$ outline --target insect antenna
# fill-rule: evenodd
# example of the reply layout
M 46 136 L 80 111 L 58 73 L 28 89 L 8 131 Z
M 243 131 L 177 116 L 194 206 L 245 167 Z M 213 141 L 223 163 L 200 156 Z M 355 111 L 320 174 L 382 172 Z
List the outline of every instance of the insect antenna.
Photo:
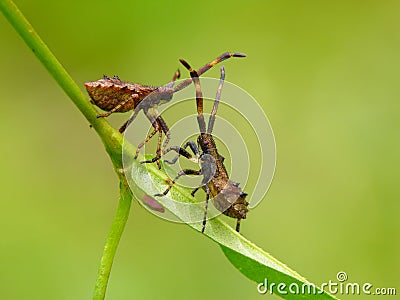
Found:
M 214 104 L 213 109 L 210 116 L 209 121 L 207 132 L 207 133 L 211 134 L 212 133 L 215 121 L 215 117 L 217 112 L 218 107 L 222 89 L 224 83 L 225 75 L 225 71 L 223 66 L 220 67 L 221 73 L 220 82 L 218 88 Z
M 119 130 L 120 133 L 123 133 L 127 128 L 134 120 L 137 116 L 141 109 L 138 105 L 134 110 L 134 114 L 123 124 Z
M 172 79 L 167 85 L 167 87 L 172 88 L 176 80 L 180 78 L 180 73 L 179 68 L 175 73 Z
M 180 62 L 189 70 L 191 78 L 193 81 L 195 85 L 196 89 L 196 102 L 198 115 L 197 118 L 199 126 L 200 132 L 205 134 L 206 130 L 206 124 L 204 119 L 203 110 L 203 97 L 200 84 L 199 76 L 197 72 L 193 69 L 191 67 L 185 60 L 181 59 L 180 58 Z
M 225 52 L 211 62 L 205 65 L 199 69 L 197 71 L 198 76 L 200 76 L 214 66 L 219 63 L 228 59 L 232 57 L 246 57 L 246 54 L 240 53 Z M 192 83 L 192 78 L 188 78 L 179 84 L 174 88 L 174 93 L 183 89 Z M 181 59 L 180 59 L 181 62 L 185 60 Z

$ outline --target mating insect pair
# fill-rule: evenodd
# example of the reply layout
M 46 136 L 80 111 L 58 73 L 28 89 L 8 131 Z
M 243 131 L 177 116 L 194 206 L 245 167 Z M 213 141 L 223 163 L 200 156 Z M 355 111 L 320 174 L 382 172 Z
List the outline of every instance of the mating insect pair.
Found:
M 156 153 L 156 157 L 152 160 L 144 162 L 156 162 L 160 170 L 161 166 L 159 159 L 164 151 L 170 139 L 170 132 L 166 123 L 157 111 L 157 106 L 171 100 L 174 94 L 188 86 L 193 82 L 191 78 L 186 79 L 175 87 L 173 86 L 175 81 L 180 78 L 180 73 L 177 69 L 172 79 L 167 85 L 158 87 L 148 86 L 122 81 L 117 76 L 111 77 L 105 76 L 101 79 L 93 82 L 86 82 L 85 87 L 91 99 L 91 103 L 108 112 L 97 116 L 99 118 L 107 117 L 115 112 L 126 112 L 134 109 L 133 115 L 120 127 L 119 131 L 123 133 L 126 129 L 133 121 L 141 110 L 142 110 L 154 128 L 154 129 L 146 138 L 143 142 L 138 145 L 135 157 L 136 158 L 144 145 L 158 132 L 158 141 Z M 215 59 L 198 70 L 199 76 L 206 72 L 217 64 L 232 57 L 245 57 L 246 54 L 226 52 Z M 166 138 L 161 148 L 161 145 L 163 132 Z
M 206 203 L 202 231 L 204 233 L 207 216 L 208 203 L 211 195 L 214 206 L 225 215 L 237 219 L 236 231 L 240 231 L 240 220 L 246 218 L 248 203 L 245 198 L 247 194 L 242 191 L 237 183 L 230 181 L 224 163 L 224 159 L 218 152 L 212 133 L 222 88 L 225 76 L 224 68 L 221 66 L 221 77 L 214 105 L 207 128 L 203 113 L 203 98 L 200 83 L 199 76 L 216 64 L 230 57 L 242 57 L 246 55 L 239 53 L 224 53 L 212 62 L 204 66 L 197 71 L 193 70 L 187 62 L 181 59 L 181 63 L 189 70 L 191 77 L 173 88 L 174 81 L 179 78 L 179 71 L 176 72 L 171 82 L 165 86 L 157 87 L 149 87 L 121 81 L 118 77 L 111 78 L 107 77 L 95 82 L 89 82 L 85 84 L 93 103 L 108 112 L 97 117 L 105 117 L 115 112 L 123 112 L 134 109 L 134 113 L 124 124 L 120 129 L 121 134 L 129 126 L 142 109 L 154 128 L 153 132 L 149 134 L 145 141 L 139 145 L 135 157 L 136 158 L 141 148 L 158 132 L 159 136 L 156 155 L 152 160 L 143 163 L 156 162 L 160 168 L 160 156 L 174 150 L 179 155 L 168 163 L 174 164 L 180 155 L 192 160 L 199 162 L 201 166 L 200 170 L 185 169 L 180 171 L 174 179 L 169 182 L 169 187 L 162 193 L 155 196 L 163 196 L 167 194 L 178 178 L 184 175 L 198 175 L 203 176 L 201 185 L 192 191 L 192 197 L 201 187 L 206 193 Z M 200 131 L 197 141 L 200 151 L 195 143 L 191 141 L 185 144 L 183 148 L 176 146 L 165 149 L 170 137 L 168 126 L 158 113 L 156 109 L 159 104 L 169 101 L 174 93 L 188 86 L 192 81 L 196 88 L 197 119 Z M 162 132 L 166 135 L 166 139 L 161 149 Z M 195 158 L 187 151 L 187 147 L 191 148 Z

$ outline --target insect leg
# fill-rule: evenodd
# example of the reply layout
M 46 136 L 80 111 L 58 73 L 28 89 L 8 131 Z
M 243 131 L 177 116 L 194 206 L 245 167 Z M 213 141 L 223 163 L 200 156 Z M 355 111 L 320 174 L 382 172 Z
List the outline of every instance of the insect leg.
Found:
M 119 132 L 122 133 L 126 130 L 126 129 L 134 120 L 137 116 L 141 109 L 142 108 L 136 107 L 132 116 L 120 127 Z
M 175 164 L 179 157 L 179 155 L 185 156 L 186 158 L 191 159 L 192 159 L 192 157 L 186 150 L 186 149 L 189 145 L 191 149 L 194 154 L 198 157 L 200 154 L 198 149 L 196 145 L 193 141 L 189 141 L 181 148 L 177 146 L 173 146 L 164 151 L 164 155 L 165 154 L 173 150 L 174 151 L 178 153 L 179 154 L 175 157 L 174 157 L 172 161 L 166 160 L 163 161 L 169 164 Z
M 161 149 L 162 135 L 162 131 L 160 130 L 159 132 L 157 145 L 156 156 L 157 157 L 161 157 Z M 159 158 L 158 160 L 157 158 L 156 163 L 158 167 L 158 169 L 161 169 L 161 164 Z
M 131 122 L 129 122 L 129 119 L 120 127 L 119 132 L 122 134 L 124 132 Z
M 206 186 L 205 185 L 206 189 L 205 187 L 206 193 L 206 199 L 204 215 L 203 220 L 202 233 L 204 233 L 207 220 L 207 214 L 209 199 L 210 195 L 210 191 L 208 187 Z
M 135 154 L 134 159 L 137 159 L 138 155 L 140 151 L 147 142 L 158 132 L 161 134 L 162 134 L 162 132 L 159 127 L 158 125 L 152 125 L 154 126 L 154 130 L 148 135 L 144 141 L 137 146 L 137 149 Z
M 188 141 L 185 145 L 185 149 L 186 148 L 188 144 L 189 146 L 192 151 L 196 156 L 200 156 L 200 153 L 198 148 L 196 144 L 192 141 Z
M 106 113 L 102 114 L 98 114 L 97 117 L 98 118 L 102 118 L 107 117 L 118 110 L 124 105 L 128 102 L 132 100 L 132 102 L 134 98 L 138 98 L 138 95 L 134 95 L 122 101 L 117 105 L 109 111 Z
M 163 153 L 164 153 L 166 147 L 169 142 L 171 137 L 170 136 L 170 132 L 168 127 L 166 123 L 161 116 L 160 116 L 157 111 L 158 118 L 157 119 L 160 126 L 162 130 L 165 134 L 166 138 L 163 144 L 160 152 L 158 157 L 160 158 L 162 154 Z M 161 145 L 161 141 L 159 141 L 160 143 L 160 147 Z
M 175 183 L 179 178 L 180 177 L 184 175 L 201 175 L 201 171 L 200 170 L 182 169 L 173 180 L 169 182 L 169 186 L 163 193 L 154 195 L 155 196 L 163 196 L 167 195 L 170 190 Z
M 126 129 L 134 120 L 142 109 L 149 120 L 151 124 L 155 124 L 157 114 L 152 107 L 152 106 L 156 105 L 158 100 L 159 100 L 158 96 L 159 94 L 155 92 L 153 92 L 147 96 L 135 107 L 133 115 L 123 124 L 119 130 L 120 133 L 123 133 Z M 152 112 L 151 114 L 149 111 L 150 109 Z
M 157 131 L 161 132 L 160 134 L 162 134 L 162 128 L 161 129 L 159 122 L 158 124 L 158 120 L 154 115 L 154 110 L 144 109 L 144 113 L 146 116 L 150 121 L 154 128 L 153 132 L 149 134 L 145 140 L 140 144 L 139 143 L 138 147 L 136 151 L 136 154 L 134 158 L 136 159 L 142 147 L 154 136 Z M 132 122 L 134 118 L 132 115 Z M 135 108 L 135 112 L 136 114 L 136 110 Z M 159 138 L 160 140 L 160 135 Z
M 157 155 L 153 158 L 149 160 L 142 161 L 140 162 L 141 164 L 146 163 L 152 163 L 156 162 L 159 169 L 161 169 L 160 159 L 161 157 L 161 149 L 162 133 L 162 129 L 161 131 L 159 127 L 158 132 L 159 132 L 158 139 L 156 154 Z
M 164 153 L 165 154 L 166 154 L 171 151 L 174 151 L 178 153 L 178 154 L 172 161 L 166 160 L 164 160 L 165 162 L 169 164 L 173 164 L 178 160 L 179 156 L 180 155 L 185 157 L 193 161 L 194 159 L 190 153 L 185 150 L 185 149 L 178 146 L 171 146 L 171 147 L 165 150 Z M 157 156 L 150 160 L 143 161 L 140 163 L 148 163 L 159 162 L 161 156 Z M 197 158 L 196 161 L 197 163 Z
M 164 148 L 165 149 L 170 139 L 170 133 L 169 129 L 167 125 L 163 119 L 155 109 L 153 109 L 155 115 L 159 115 L 156 119 L 156 121 L 159 126 L 159 136 L 157 146 L 156 156 L 150 160 L 143 161 L 140 163 L 152 163 L 156 162 L 159 169 L 161 169 L 160 159 L 163 152 L 164 153 L 165 152 Z M 161 149 L 162 136 L 162 132 L 164 132 L 166 136 L 166 139 Z M 150 121 L 151 120 L 153 119 L 153 114 L 145 113 L 150 115 L 148 117 Z
M 183 156 L 190 160 L 194 159 L 193 158 L 191 154 L 183 148 L 182 148 L 178 146 L 172 146 L 165 150 L 164 154 L 166 154 L 170 152 L 170 151 L 174 151 L 179 154 L 171 161 L 167 160 L 163 160 L 167 163 L 170 164 L 174 164 L 178 160 L 179 156 Z
M 156 157 L 161 157 L 162 154 L 161 149 L 162 135 L 162 131 L 159 131 L 159 135 L 157 145 Z M 161 168 L 161 163 L 159 159 L 158 158 L 156 162 L 158 167 L 160 170 Z
M 198 187 L 194 189 L 191 193 L 191 194 L 194 198 L 196 192 L 201 188 L 199 187 Z
M 240 223 L 241 219 L 239 218 L 238 217 L 236 227 L 236 231 L 239 232 L 240 230 Z

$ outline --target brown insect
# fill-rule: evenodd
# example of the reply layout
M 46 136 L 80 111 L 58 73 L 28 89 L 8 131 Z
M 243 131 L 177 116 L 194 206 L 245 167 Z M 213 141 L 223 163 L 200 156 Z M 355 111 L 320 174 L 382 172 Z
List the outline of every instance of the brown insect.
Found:
M 192 141 L 187 142 L 183 147 L 175 146 L 169 147 L 165 152 L 175 151 L 179 154 L 171 161 L 164 161 L 171 164 L 175 163 L 181 155 L 193 161 L 199 162 L 201 167 L 200 170 L 184 169 L 180 171 L 172 181 L 168 180 L 169 186 L 162 194 L 158 194 L 155 196 L 163 196 L 168 193 L 179 177 L 186 175 L 203 175 L 201 185 L 192 191 L 192 197 L 202 187 L 206 193 L 206 202 L 203 222 L 202 233 L 205 229 L 208 205 L 209 200 L 211 195 L 214 206 L 225 215 L 237 219 L 236 231 L 239 232 L 241 219 L 245 219 L 248 211 L 246 198 L 247 194 L 240 189 L 239 184 L 230 180 L 226 169 L 224 165 L 224 157 L 219 154 L 212 133 L 222 88 L 225 76 L 224 68 L 221 66 L 221 75 L 220 82 L 212 111 L 210 116 L 207 131 L 203 113 L 203 98 L 199 78 L 199 73 L 192 69 L 188 63 L 181 59 L 181 63 L 190 71 L 190 74 L 196 88 L 196 100 L 198 116 L 197 117 L 200 133 L 197 139 L 197 145 Z M 189 147 L 195 156 L 194 158 L 185 148 Z
M 119 130 L 122 134 L 136 117 L 138 113 L 142 110 L 151 123 L 154 129 L 138 147 L 134 158 L 136 159 L 142 147 L 158 132 L 158 141 L 156 155 L 152 160 L 144 161 L 141 163 L 157 162 L 158 167 L 162 168 L 159 159 L 164 151 L 170 139 L 170 132 L 166 123 L 157 111 L 157 106 L 171 100 L 174 93 L 179 91 L 188 86 L 192 82 L 192 78 L 189 78 L 174 87 L 174 82 L 181 76 L 178 69 L 172 79 L 167 85 L 158 87 L 146 86 L 120 80 L 116 75 L 112 78 L 105 76 L 101 79 L 93 82 L 86 82 L 85 87 L 91 99 L 91 103 L 108 112 L 97 116 L 99 118 L 107 117 L 115 112 L 126 112 L 134 109 L 133 115 L 121 126 Z M 231 57 L 245 57 L 246 54 L 226 52 L 215 59 L 198 70 L 198 75 L 203 74 L 215 65 Z M 166 138 L 161 149 L 162 135 L 164 133 Z

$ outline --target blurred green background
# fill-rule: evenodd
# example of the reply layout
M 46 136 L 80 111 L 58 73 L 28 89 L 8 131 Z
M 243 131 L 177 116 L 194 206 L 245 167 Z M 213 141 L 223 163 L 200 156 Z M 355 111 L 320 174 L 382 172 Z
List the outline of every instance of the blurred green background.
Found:
M 225 62 L 230 81 L 244 88 L 257 99 L 270 119 L 277 141 L 277 167 L 273 183 L 263 202 L 250 213 L 242 228 L 242 234 L 316 284 L 336 279 L 337 272 L 346 271 L 351 282 L 370 282 L 376 287 L 396 287 L 399 294 L 400 241 L 400 190 L 399 186 L 400 116 L 398 73 L 400 69 L 400 3 L 396 1 L 288 1 L 202 2 L 174 1 L 160 3 L 132 1 L 22 1 L 15 1 L 44 40 L 82 88 L 85 81 L 98 79 L 102 74 L 117 75 L 126 80 L 156 85 L 165 83 L 179 65 L 178 58 L 183 57 L 197 67 L 225 51 L 240 51 L 249 55 L 245 60 Z M 118 184 L 110 162 L 97 135 L 2 16 L 0 20 L 1 154 L 1 196 L 0 299 L 89 299 L 91 295 L 103 247 L 117 204 Z M 255 284 L 244 277 L 226 260 L 218 246 L 186 226 L 167 222 L 151 214 L 133 202 L 131 214 L 113 266 L 107 299 L 260 299 Z M 109 119 L 117 127 L 128 115 Z M 219 77 L 219 71 L 215 68 L 207 76 Z M 360 299 L 364 296 L 339 296 L 343 299 Z

